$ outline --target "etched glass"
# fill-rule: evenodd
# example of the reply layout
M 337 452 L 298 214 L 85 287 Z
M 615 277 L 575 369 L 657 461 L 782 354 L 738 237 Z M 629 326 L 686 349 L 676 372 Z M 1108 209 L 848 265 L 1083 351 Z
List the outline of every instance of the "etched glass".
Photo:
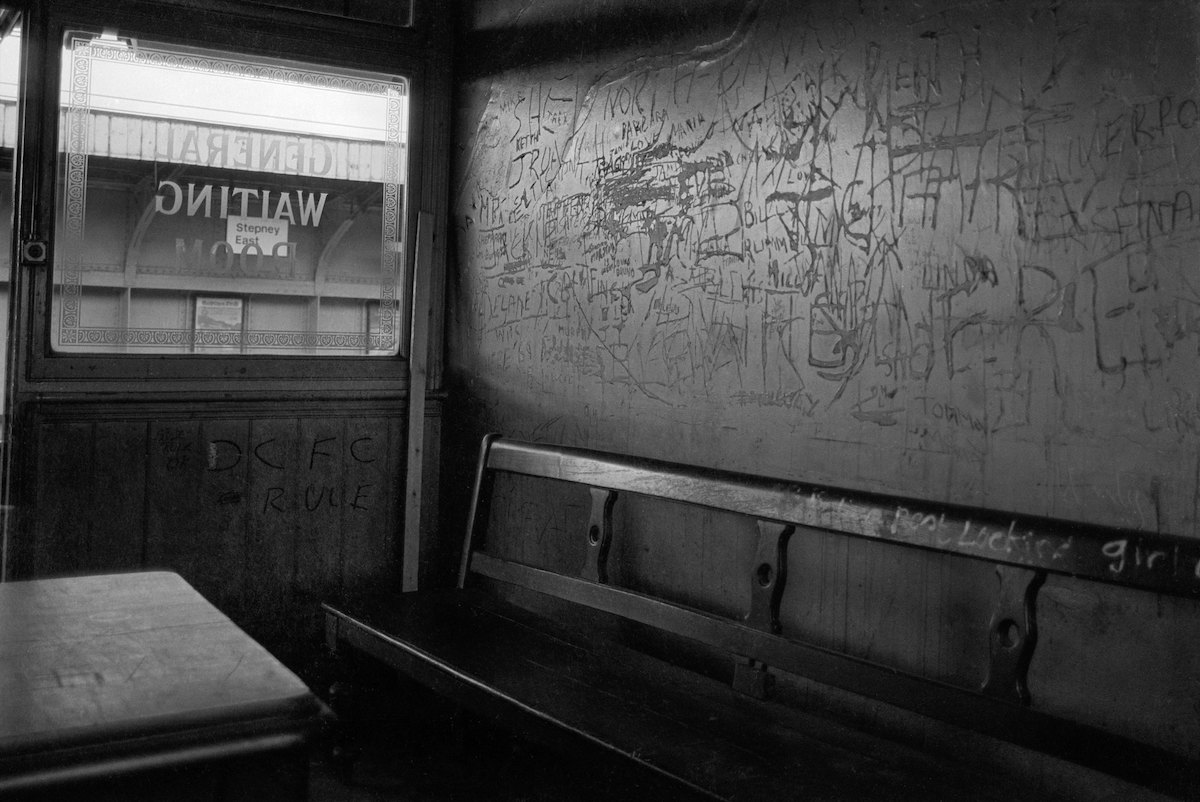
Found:
M 52 298 L 52 346 L 58 352 L 194 354 L 395 355 L 403 347 L 402 304 L 406 207 L 408 83 L 403 77 L 332 69 L 133 40 L 109 31 L 101 35 L 71 32 L 65 40 L 59 162 L 60 197 Z

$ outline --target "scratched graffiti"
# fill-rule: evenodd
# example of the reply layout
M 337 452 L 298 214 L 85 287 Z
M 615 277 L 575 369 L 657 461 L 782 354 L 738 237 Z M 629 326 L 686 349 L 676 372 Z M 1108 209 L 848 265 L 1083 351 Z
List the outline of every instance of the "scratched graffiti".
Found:
M 803 443 L 871 438 L 891 455 L 875 468 L 854 467 L 857 479 L 911 492 L 894 468 L 925 461 L 924 478 L 970 499 L 1015 465 L 1029 474 L 1000 484 L 1015 500 L 1035 486 L 1040 512 L 1074 512 L 1105 498 L 1105 512 L 1137 526 L 1193 530 L 1196 461 L 1189 456 L 1142 488 L 1137 504 L 1118 497 L 1119 480 L 1089 468 L 1088 493 L 1063 471 L 1098 443 L 1134 441 L 1151 454 L 1192 454 L 1200 432 L 1200 291 L 1195 244 L 1200 237 L 1200 94 L 1189 70 L 1156 69 L 1165 52 L 1188 61 L 1193 14 L 1186 3 L 1166 3 L 1154 21 L 1060 0 L 970 4 L 861 3 L 857 6 L 748 2 L 736 27 L 687 51 L 586 55 L 580 61 L 490 75 L 455 198 L 463 279 L 455 305 L 462 357 L 471 371 L 492 378 L 494 408 L 541 406 L 549 419 L 570 421 L 567 438 L 615 440 L 601 433 L 610 420 L 635 429 L 643 416 L 662 432 L 695 424 L 699 408 L 760 447 L 743 449 L 741 461 L 788 467 Z M 1130 45 L 1129 25 L 1143 26 L 1142 46 Z M 980 470 L 955 473 L 961 463 L 979 463 Z

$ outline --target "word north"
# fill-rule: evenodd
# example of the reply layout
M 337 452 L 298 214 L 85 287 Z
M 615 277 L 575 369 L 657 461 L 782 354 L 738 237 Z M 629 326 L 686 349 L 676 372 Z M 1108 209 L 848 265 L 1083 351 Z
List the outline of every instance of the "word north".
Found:
M 166 180 L 159 183 L 155 203 L 156 212 L 166 215 L 174 215 L 183 212 L 189 216 L 213 217 L 215 210 L 217 218 L 226 219 L 231 215 L 267 219 L 286 220 L 294 224 L 319 226 L 328 192 L 317 193 L 300 190 L 277 192 L 271 190 L 208 184 L 200 185 L 188 183 L 185 190 L 178 182 Z

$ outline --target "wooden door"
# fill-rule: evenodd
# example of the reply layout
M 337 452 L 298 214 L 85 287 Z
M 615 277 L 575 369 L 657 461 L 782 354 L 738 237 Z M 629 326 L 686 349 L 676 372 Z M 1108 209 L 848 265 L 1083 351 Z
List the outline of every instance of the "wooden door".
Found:
M 14 281 L 15 338 L 11 386 L 11 517 L 6 539 L 6 579 L 161 567 L 175 570 L 265 645 L 285 657 L 308 655 L 319 640 L 318 602 L 349 587 L 399 583 L 408 421 L 408 340 L 416 210 L 429 209 L 438 174 L 419 166 L 441 163 L 433 138 L 423 137 L 431 33 L 416 18 L 366 21 L 254 6 L 130 2 L 113 9 L 70 3 L 31 5 L 24 27 L 27 102 L 20 132 L 28 146 L 16 172 L 20 265 Z

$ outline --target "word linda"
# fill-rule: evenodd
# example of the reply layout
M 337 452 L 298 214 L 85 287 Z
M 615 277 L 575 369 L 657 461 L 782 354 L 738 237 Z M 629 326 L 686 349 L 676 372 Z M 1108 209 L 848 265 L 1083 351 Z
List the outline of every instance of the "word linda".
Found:
M 299 190 L 275 193 L 271 190 L 224 186 L 187 184 L 186 194 L 181 184 L 167 180 L 159 183 L 155 203 L 156 212 L 166 215 L 175 215 L 182 211 L 189 216 L 213 217 L 215 203 L 218 218 L 225 219 L 232 214 L 242 217 L 283 220 L 304 225 L 319 226 L 328 192 L 316 193 Z

